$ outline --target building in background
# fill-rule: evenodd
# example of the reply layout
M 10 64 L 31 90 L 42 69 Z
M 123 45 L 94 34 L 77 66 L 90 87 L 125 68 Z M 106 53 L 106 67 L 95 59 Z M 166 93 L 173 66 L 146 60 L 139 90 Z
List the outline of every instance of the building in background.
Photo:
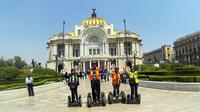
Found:
M 162 46 L 161 47 L 161 48 L 150 51 L 151 52 L 144 53 L 143 57 L 144 59 L 144 64 L 154 64 L 159 63 L 157 64 L 167 62 L 172 62 L 174 58 L 172 57 L 174 57 L 174 53 L 173 48 L 171 45 L 164 45 Z
M 134 56 L 136 65 L 142 64 L 142 46 L 141 42 L 142 40 L 139 35 L 133 32 L 127 32 L 127 37 L 125 36 L 124 31 L 114 30 L 113 24 L 109 24 L 103 19 L 98 17 L 94 8 L 93 12 L 90 18 L 83 20 L 80 24 L 75 26 L 75 31 L 66 33 L 61 33 L 55 34 L 49 38 L 47 43 L 48 47 L 48 56 L 47 67 L 53 69 L 58 70 L 58 73 L 64 67 L 68 72 L 72 68 L 81 68 L 87 71 L 91 67 L 94 62 L 102 69 L 107 66 L 109 70 L 110 69 L 118 65 L 121 71 L 126 62 L 126 54 L 128 54 L 128 58 L 130 62 L 134 63 Z M 126 42 L 124 38 L 127 38 L 127 43 Z
M 192 33 L 176 40 L 174 43 L 175 57 L 176 60 L 181 63 L 184 64 L 198 65 L 199 67 L 200 63 L 200 58 L 199 60 L 200 56 L 200 31 L 198 31 L 193 33 Z

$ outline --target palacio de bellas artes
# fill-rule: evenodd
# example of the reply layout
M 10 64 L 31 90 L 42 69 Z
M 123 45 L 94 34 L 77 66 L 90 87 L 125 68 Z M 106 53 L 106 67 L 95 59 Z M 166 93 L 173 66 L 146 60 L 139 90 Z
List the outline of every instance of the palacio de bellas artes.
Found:
M 94 8 L 90 18 L 83 20 L 79 25 L 75 25 L 75 31 L 71 32 L 63 32 L 55 34 L 49 37 L 49 39 L 47 43 L 48 47 L 48 56 L 47 67 L 55 70 L 56 69 L 59 71 L 62 69 L 70 70 L 71 68 L 75 68 L 79 67 L 86 71 L 91 67 L 92 63 L 97 63 L 98 67 L 103 69 L 107 66 L 108 71 L 116 66 L 118 66 L 121 71 L 126 64 L 127 58 L 126 60 L 128 54 L 129 61 L 133 64 L 135 62 L 136 65 L 142 65 L 142 40 L 138 33 L 127 31 L 125 36 L 125 31 L 115 30 L 113 24 L 109 24 L 107 21 L 102 18 L 98 17 L 95 9 Z M 57 68 L 55 68 L 57 64 Z M 135 56 L 135 60 L 134 59 Z

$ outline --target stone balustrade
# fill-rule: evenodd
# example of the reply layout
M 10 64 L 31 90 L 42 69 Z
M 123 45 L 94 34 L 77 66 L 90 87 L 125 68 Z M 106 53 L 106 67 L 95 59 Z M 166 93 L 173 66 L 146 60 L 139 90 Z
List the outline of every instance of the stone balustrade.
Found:
M 23 88 L 21 89 L 11 90 L 5 91 L 1 91 L 0 94 L 0 102 L 3 101 L 14 99 L 25 97 L 28 97 L 28 93 L 27 88 Z M 56 83 L 44 85 L 39 86 L 35 87 L 34 88 L 35 95 L 51 90 L 61 87 L 65 86 L 64 85 L 63 82 L 60 82 Z
M 167 82 L 151 81 L 140 81 L 139 86 L 144 87 L 158 89 L 168 90 L 181 91 L 194 91 L 199 92 L 200 90 L 200 83 L 189 83 L 173 82 Z

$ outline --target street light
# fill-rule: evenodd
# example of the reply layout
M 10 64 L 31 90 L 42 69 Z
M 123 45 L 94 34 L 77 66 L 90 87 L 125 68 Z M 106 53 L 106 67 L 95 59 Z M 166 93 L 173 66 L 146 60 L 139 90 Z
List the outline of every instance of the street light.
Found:
M 126 24 L 126 20 L 124 18 L 124 27 L 125 33 L 124 31 L 125 35 L 125 43 L 126 47 L 125 51 L 126 57 L 126 62 L 128 65 L 128 51 L 127 46 L 128 48 L 127 41 L 127 37 Z
M 134 67 L 136 67 L 136 53 L 138 52 L 134 51 L 133 54 L 134 52 Z

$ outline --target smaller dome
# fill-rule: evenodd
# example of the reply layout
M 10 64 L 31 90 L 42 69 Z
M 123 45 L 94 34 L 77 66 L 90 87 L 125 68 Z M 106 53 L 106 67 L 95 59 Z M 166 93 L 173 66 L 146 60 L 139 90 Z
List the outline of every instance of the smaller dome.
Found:
M 84 20 L 81 22 L 82 27 L 83 26 L 96 25 L 100 25 L 104 26 L 106 23 L 106 21 L 104 19 L 100 18 L 89 18 Z

